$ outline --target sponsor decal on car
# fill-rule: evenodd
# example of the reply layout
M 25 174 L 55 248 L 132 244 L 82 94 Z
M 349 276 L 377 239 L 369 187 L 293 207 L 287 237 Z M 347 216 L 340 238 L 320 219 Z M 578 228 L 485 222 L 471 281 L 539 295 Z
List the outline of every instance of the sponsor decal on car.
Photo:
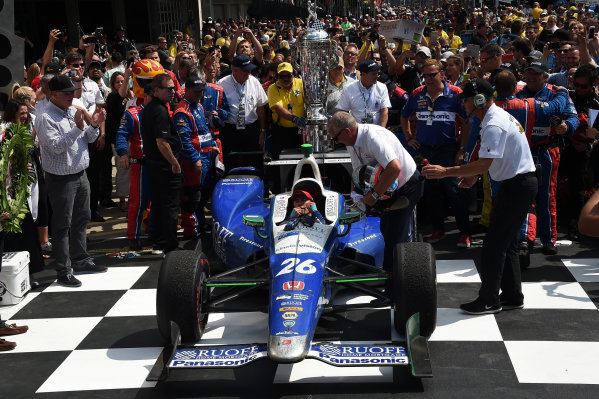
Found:
M 285 345 L 289 345 L 291 344 L 291 340 L 287 339 L 286 340 L 282 340 L 282 344 Z
M 281 307 L 283 308 L 279 308 L 279 312 L 294 311 L 303 311 L 303 308 L 301 307 Z
M 296 312 L 286 312 L 282 314 L 283 319 L 290 320 L 296 319 L 298 316 Z
M 280 304 L 280 306 L 301 306 L 303 302 L 299 301 L 285 301 Z
M 229 179 L 222 179 L 221 182 L 222 185 L 250 185 L 253 179 L 249 178 L 231 178 Z
M 278 336 L 283 335 L 299 335 L 299 333 L 295 331 L 287 330 L 285 331 L 283 331 L 275 333 L 274 335 Z
M 251 346 L 228 346 L 210 347 L 187 349 L 178 349 L 175 353 L 169 367 L 181 368 L 190 367 L 232 367 L 241 366 L 260 358 L 267 357 L 266 346 L 257 345 Z
M 293 295 L 293 299 L 296 300 L 306 300 L 308 299 L 308 295 L 298 293 L 294 293 Z
M 295 325 L 295 321 L 291 320 L 284 320 L 283 322 L 283 326 L 284 326 L 288 328 L 293 327 Z
M 408 364 L 409 362 L 405 348 L 400 346 L 384 345 L 373 345 L 369 346 L 353 345 L 343 345 L 321 344 L 312 346 L 309 352 L 309 357 L 316 358 L 331 364 L 338 365 L 348 365 L 352 364 L 371 365 L 381 365 Z
M 295 290 L 300 291 L 304 289 L 305 285 L 303 281 L 288 281 L 290 282 L 285 282 L 283 285 L 283 290 Z
M 248 239 L 243 236 L 242 235 L 239 239 L 239 241 L 241 241 L 258 248 L 261 249 L 265 248 L 263 246 L 263 245 L 257 243 Z
M 355 246 L 369 240 L 377 237 L 377 235 L 376 234 L 372 234 L 370 235 L 365 237 L 361 239 L 347 244 L 348 248 L 349 247 Z
M 229 239 L 235 234 L 223 226 L 221 226 L 219 222 L 215 222 L 213 226 L 214 236 L 214 247 L 215 251 L 220 258 L 225 262 L 227 258 L 225 248 L 227 244 L 228 239 Z
M 275 298 L 275 301 L 288 300 L 292 298 L 292 296 L 290 295 L 280 295 Z

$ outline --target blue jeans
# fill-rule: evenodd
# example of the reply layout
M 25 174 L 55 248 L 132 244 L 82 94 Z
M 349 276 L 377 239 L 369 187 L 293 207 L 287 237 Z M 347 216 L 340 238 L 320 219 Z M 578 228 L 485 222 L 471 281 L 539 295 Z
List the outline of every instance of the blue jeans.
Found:
M 453 209 L 457 226 L 461 234 L 469 234 L 469 222 L 467 206 L 460 198 L 458 190 L 458 179 L 454 176 L 441 179 L 427 179 L 424 185 L 424 197 L 434 230 L 440 230 L 444 231 L 444 220 L 445 214 L 442 199 L 444 194 Z M 446 167 L 455 166 L 455 159 L 457 152 L 457 143 L 443 146 L 431 146 L 421 145 L 420 150 L 422 157 L 428 159 L 429 163 Z
M 409 201 L 409 206 L 402 209 L 392 211 L 388 211 L 382 214 L 380 220 L 380 230 L 384 240 L 385 244 L 383 266 L 385 270 L 392 271 L 393 251 L 396 244 L 410 241 L 409 237 L 413 210 L 417 203 L 423 195 L 423 182 L 420 178 L 420 174 L 417 169 L 411 178 L 393 194 L 392 200 L 400 196 L 405 196 Z
M 87 252 L 86 229 L 91 217 L 90 204 L 90 186 L 85 171 L 69 175 L 56 175 L 46 172 L 46 180 L 49 200 L 52 208 L 52 243 L 54 260 L 53 265 L 59 275 L 72 272 L 71 261 L 76 264 L 84 262 L 91 258 Z

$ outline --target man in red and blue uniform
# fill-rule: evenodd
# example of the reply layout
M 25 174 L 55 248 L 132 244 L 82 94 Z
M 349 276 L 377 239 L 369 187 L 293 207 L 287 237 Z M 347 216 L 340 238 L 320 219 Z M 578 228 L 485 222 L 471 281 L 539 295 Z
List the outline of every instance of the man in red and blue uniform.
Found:
M 456 157 L 459 147 L 460 127 L 461 121 L 467 118 L 466 112 L 459 97 L 461 89 L 446 82 L 441 64 L 438 60 L 430 59 L 424 63 L 423 74 L 425 81 L 425 85 L 415 89 L 403 109 L 401 116 L 402 129 L 409 145 L 420 152 L 421 157 L 428 159 L 431 164 L 436 164 L 448 167 L 456 165 Z M 431 216 L 433 231 L 431 236 L 427 237 L 427 241 L 433 243 L 437 242 L 444 237 L 444 206 L 438 201 L 445 195 L 455 213 L 456 222 L 461 234 L 457 246 L 462 247 L 470 247 L 469 219 L 465 202 L 460 199 L 458 192 L 458 179 L 454 177 L 448 177 L 436 180 L 427 179 L 425 183 L 425 191 L 424 198 Z M 409 118 L 414 112 L 417 118 L 415 135 L 410 129 Z
M 536 200 L 537 222 L 537 229 L 543 248 L 543 253 L 547 255 L 554 255 L 558 253 L 555 243 L 557 237 L 556 220 L 556 198 L 557 176 L 560 157 L 560 152 L 555 140 L 559 135 L 571 136 L 578 127 L 578 117 L 573 102 L 569 97 L 560 99 L 560 116 L 546 117 L 534 125 L 531 138 L 531 151 L 536 164 L 540 164 L 541 170 L 541 180 Z M 549 75 L 547 67 L 542 61 L 532 61 L 525 71 L 525 81 L 527 85 L 517 93 L 516 97 L 521 99 L 532 98 L 543 102 L 547 102 L 554 99 L 556 94 L 556 88 L 546 83 Z
M 124 113 L 116 137 L 115 151 L 119 156 L 119 161 L 122 167 L 130 170 L 130 186 L 128 210 L 127 233 L 131 250 L 141 250 L 140 237 L 141 226 L 144 220 L 144 213 L 148 213 L 151 203 L 152 195 L 149 177 L 145 163 L 145 156 L 143 152 L 143 144 L 140 127 L 140 121 L 144 106 L 152 100 L 152 85 L 148 83 L 144 89 L 143 104 L 128 108 Z M 152 232 L 152 223 L 150 223 L 150 235 Z
M 204 230 L 205 219 L 200 205 L 201 191 L 207 181 L 207 177 L 213 169 L 216 156 L 219 151 L 215 140 L 208 127 L 203 107 L 200 102 L 203 97 L 206 86 L 204 79 L 192 75 L 185 83 L 185 97 L 176 105 L 174 113 L 174 119 L 177 131 L 181 139 L 182 146 L 184 181 L 183 186 L 183 198 L 181 208 L 182 225 L 184 236 L 197 236 L 199 232 Z

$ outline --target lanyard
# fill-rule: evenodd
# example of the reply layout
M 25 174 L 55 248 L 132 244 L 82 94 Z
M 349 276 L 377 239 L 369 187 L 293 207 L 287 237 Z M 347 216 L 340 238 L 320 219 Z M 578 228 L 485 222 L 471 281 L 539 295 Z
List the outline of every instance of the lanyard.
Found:
M 365 109 L 368 111 L 370 108 L 369 104 L 372 93 L 372 91 L 374 90 L 374 86 L 375 85 L 371 86 L 370 90 L 366 90 L 366 91 L 368 94 L 368 98 L 365 97 L 363 87 L 361 83 L 360 84 L 360 91 L 365 105 Z
M 234 79 L 233 85 L 234 83 L 234 87 L 240 99 L 240 103 L 242 101 L 245 95 L 245 87 L 246 83 L 245 81 L 243 85 L 239 85 Z

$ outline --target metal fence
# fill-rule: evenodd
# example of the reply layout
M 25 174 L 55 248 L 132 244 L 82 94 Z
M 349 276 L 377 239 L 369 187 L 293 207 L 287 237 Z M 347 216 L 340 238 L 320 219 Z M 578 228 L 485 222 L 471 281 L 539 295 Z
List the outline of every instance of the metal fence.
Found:
M 366 14 L 373 15 L 375 11 L 371 5 L 364 2 L 364 0 L 312 0 L 316 3 L 319 16 L 323 16 L 327 14 L 334 16 L 351 16 L 358 17 Z M 307 10 L 308 8 L 308 0 L 262 0 L 260 5 L 268 7 L 269 5 L 277 8 L 287 6 L 298 7 L 296 8 Z

